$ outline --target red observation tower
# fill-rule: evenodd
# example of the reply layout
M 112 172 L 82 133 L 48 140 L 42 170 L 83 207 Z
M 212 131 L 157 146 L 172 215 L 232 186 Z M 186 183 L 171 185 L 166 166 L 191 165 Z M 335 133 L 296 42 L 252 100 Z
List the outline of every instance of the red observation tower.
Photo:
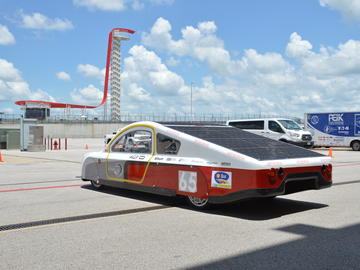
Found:
M 25 111 L 25 118 L 33 118 L 44 119 L 50 115 L 50 109 L 53 108 L 76 109 L 92 109 L 97 108 L 105 104 L 107 100 L 109 82 L 110 80 L 111 94 L 111 120 L 120 120 L 120 103 L 121 89 L 120 78 L 121 72 L 120 68 L 121 58 L 121 41 L 130 39 L 131 38 L 125 34 L 135 34 L 134 30 L 122 28 L 113 28 L 109 34 L 108 41 L 108 45 L 106 63 L 106 70 L 105 75 L 103 97 L 101 102 L 97 106 L 73 104 L 34 100 L 28 100 L 16 101 L 15 104 L 23 107 Z

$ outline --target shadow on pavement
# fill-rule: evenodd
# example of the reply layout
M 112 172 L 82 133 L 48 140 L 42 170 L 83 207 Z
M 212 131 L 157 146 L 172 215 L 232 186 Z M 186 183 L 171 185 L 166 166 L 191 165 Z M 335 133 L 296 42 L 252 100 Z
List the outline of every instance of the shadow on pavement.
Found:
M 104 193 L 143 201 L 186 209 L 194 211 L 198 211 L 203 213 L 219 215 L 250 220 L 266 220 L 300 212 L 327 207 L 328 205 L 310 202 L 301 201 L 282 198 L 266 199 L 255 199 L 228 204 L 213 205 L 210 210 L 197 210 L 187 205 L 185 201 L 182 197 L 168 197 L 142 192 L 109 187 L 105 187 L 100 190 L 96 190 L 90 185 L 84 185 L 82 188 Z
M 181 204 L 182 200 L 178 197 L 170 197 L 153 194 L 149 193 L 130 190 L 118 188 L 116 188 L 108 186 L 103 186 L 103 188 L 98 190 L 93 188 L 91 185 L 86 185 L 86 184 L 81 187 L 82 188 L 94 191 L 123 197 L 131 199 L 139 200 L 147 202 L 165 205 L 172 206 L 177 206 L 177 202 Z
M 280 217 L 286 215 L 292 214 L 305 211 L 327 207 L 328 205 L 310 202 L 301 201 L 282 198 L 276 198 L 272 199 L 256 199 L 241 201 L 231 204 L 216 205 L 213 209 L 208 211 L 208 212 L 213 214 L 222 215 L 244 219 L 251 220 L 266 220 Z
M 360 261 L 359 255 L 360 239 L 360 224 L 358 224 L 338 229 L 331 229 L 301 224 L 298 224 L 281 228 L 277 230 L 294 234 L 301 235 L 301 239 L 273 246 L 252 252 L 238 255 L 191 267 L 185 269 L 268 269 L 359 269 Z

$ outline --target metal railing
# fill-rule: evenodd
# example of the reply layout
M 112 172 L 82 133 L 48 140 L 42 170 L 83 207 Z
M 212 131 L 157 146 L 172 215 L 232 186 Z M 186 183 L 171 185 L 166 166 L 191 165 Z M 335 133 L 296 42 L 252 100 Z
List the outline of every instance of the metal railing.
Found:
M 63 123 L 67 122 L 74 123 L 86 123 L 90 122 L 107 123 L 130 122 L 143 121 L 166 122 L 207 122 L 224 123 L 228 120 L 233 119 L 244 119 L 267 118 L 287 118 L 292 119 L 299 123 L 303 123 L 303 119 L 295 116 L 283 115 L 271 115 L 261 113 L 257 114 L 243 113 L 244 114 L 230 113 L 195 113 L 191 114 L 183 113 L 122 113 L 120 121 L 105 120 L 101 117 L 96 115 L 75 115 L 53 114 L 45 120 L 38 120 L 42 123 Z M 0 123 L 19 123 L 22 114 L 0 114 Z

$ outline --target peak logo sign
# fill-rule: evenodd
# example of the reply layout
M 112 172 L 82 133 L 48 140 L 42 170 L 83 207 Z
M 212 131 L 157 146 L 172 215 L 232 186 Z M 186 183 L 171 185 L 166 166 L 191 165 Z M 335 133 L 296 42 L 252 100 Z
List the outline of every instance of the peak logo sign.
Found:
M 329 125 L 343 125 L 344 123 L 343 117 L 343 113 L 337 113 L 333 114 L 329 114 L 328 119 Z
M 230 189 L 232 188 L 232 174 L 231 172 L 219 171 L 212 171 L 211 186 L 214 187 Z
M 310 119 L 310 120 L 313 125 L 317 125 L 319 122 L 320 121 L 318 116 L 317 115 L 313 115 Z

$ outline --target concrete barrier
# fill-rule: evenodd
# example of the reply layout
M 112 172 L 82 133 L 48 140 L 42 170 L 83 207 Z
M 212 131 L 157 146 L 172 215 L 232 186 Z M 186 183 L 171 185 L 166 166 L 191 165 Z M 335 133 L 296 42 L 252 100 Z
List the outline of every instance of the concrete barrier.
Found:
M 129 124 L 130 123 L 47 123 L 45 124 L 40 124 L 40 126 L 44 126 L 44 137 L 65 138 L 103 138 L 107 134 L 111 133 Z M 0 124 L 0 128 L 18 128 L 21 126 L 18 124 Z

